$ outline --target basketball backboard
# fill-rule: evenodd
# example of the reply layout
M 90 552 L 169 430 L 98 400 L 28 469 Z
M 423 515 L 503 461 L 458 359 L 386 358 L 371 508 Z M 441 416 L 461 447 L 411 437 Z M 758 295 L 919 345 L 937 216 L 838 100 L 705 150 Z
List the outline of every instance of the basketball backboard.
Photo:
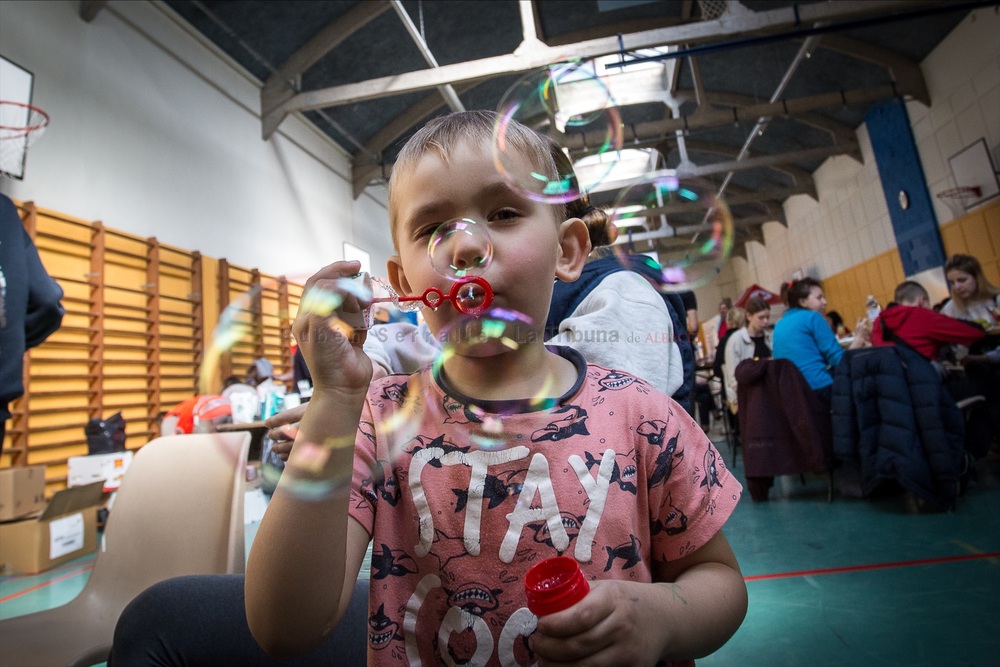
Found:
M 1000 194 L 1000 185 L 985 139 L 981 138 L 949 158 L 949 162 L 955 181 L 955 185 L 959 188 L 979 188 L 978 196 L 968 197 L 963 199 L 964 208 L 967 210 Z
M 22 105 L 32 104 L 33 73 L 0 55 L 0 100 L 12 102 Z M 14 178 L 23 179 L 25 157 L 29 141 L 27 136 L 15 136 L 2 139 L 5 143 L 0 171 Z M 4 116 L 0 121 L 1 125 L 28 125 L 30 110 L 25 106 L 12 106 L 5 106 Z

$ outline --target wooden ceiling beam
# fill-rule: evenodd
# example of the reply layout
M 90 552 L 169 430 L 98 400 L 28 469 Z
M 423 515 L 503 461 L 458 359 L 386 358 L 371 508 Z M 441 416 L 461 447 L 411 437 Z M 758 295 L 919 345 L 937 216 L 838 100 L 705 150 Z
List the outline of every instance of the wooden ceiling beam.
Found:
M 540 43 L 532 48 L 520 49 L 514 53 L 447 65 L 441 67 L 397 74 L 361 82 L 296 93 L 288 98 L 278 95 L 262 95 L 262 114 L 265 137 L 270 136 L 287 114 L 353 103 L 463 82 L 528 71 L 570 58 L 587 58 L 665 45 L 697 43 L 741 35 L 766 33 L 792 29 L 798 26 L 860 17 L 903 9 L 912 4 L 904 0 L 842 0 L 835 3 L 810 3 L 729 17 L 588 40 L 563 46 L 551 47 Z M 373 3 L 359 3 L 359 8 Z
M 81 19 L 85 22 L 89 23 L 93 21 L 104 7 L 106 6 L 108 0 L 81 0 L 79 4 L 79 14 Z
M 857 145 L 855 129 L 846 124 L 814 112 L 804 112 L 786 117 L 823 131 L 829 134 L 834 143 L 842 144 Z M 715 91 L 705 91 L 708 104 L 723 106 L 747 106 L 757 102 L 753 97 L 734 93 Z
M 281 122 L 291 111 L 280 114 L 268 114 L 269 109 L 279 108 L 298 94 L 302 74 L 322 58 L 371 21 L 391 8 L 391 3 L 386 0 L 370 0 L 358 3 L 339 18 L 323 28 L 303 46 L 293 54 L 270 75 L 261 90 L 262 128 L 263 139 L 267 140 L 277 129 Z
M 818 48 L 829 50 L 872 63 L 885 69 L 899 88 L 906 90 L 908 95 L 930 107 L 930 97 L 923 71 L 918 63 L 902 55 L 863 41 L 848 37 L 842 34 L 828 34 L 823 37 Z

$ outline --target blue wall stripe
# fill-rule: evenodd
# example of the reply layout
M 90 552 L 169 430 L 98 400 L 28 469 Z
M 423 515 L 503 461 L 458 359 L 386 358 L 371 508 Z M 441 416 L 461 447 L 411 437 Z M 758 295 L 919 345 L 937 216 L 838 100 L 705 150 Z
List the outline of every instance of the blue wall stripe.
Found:
M 908 276 L 943 265 L 946 257 L 939 228 L 905 106 L 898 98 L 875 104 L 866 114 L 865 119 L 904 272 Z M 899 194 L 903 190 L 908 198 L 908 208 L 902 209 Z

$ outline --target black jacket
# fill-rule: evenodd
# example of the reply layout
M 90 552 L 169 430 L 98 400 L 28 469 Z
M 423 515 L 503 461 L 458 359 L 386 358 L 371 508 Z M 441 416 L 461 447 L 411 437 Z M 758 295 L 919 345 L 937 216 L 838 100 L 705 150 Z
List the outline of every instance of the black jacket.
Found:
M 863 495 L 868 495 L 883 481 L 892 480 L 939 509 L 946 509 L 953 504 L 959 491 L 959 480 L 965 461 L 963 416 L 929 361 L 907 345 L 888 346 L 847 351 L 835 372 L 832 397 L 834 450 L 838 459 L 860 469 Z
M 10 418 L 8 403 L 21 396 L 25 392 L 22 379 L 23 357 L 26 349 L 39 345 L 60 326 L 64 312 L 60 301 L 63 295 L 62 289 L 47 273 L 41 262 L 36 248 L 27 233 L 12 201 L 4 195 L 0 195 L 0 384 L 0 421 Z

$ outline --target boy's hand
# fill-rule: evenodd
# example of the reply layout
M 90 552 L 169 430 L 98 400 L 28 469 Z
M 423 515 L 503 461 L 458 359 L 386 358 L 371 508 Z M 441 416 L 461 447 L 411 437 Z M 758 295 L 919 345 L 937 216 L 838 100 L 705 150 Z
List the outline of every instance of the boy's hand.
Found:
M 316 393 L 365 393 L 372 377 L 372 362 L 361 350 L 367 333 L 362 329 L 352 329 L 343 322 L 344 318 L 355 320 L 368 304 L 345 287 L 345 280 L 360 272 L 360 263 L 356 261 L 336 262 L 321 269 L 308 280 L 292 329 L 311 374 Z
M 689 659 L 710 654 L 724 644 L 736 631 L 746 614 L 747 604 L 746 586 L 731 549 L 721 530 L 694 552 L 671 561 L 653 561 L 652 583 L 612 580 L 591 581 L 591 591 L 576 605 L 538 620 L 536 631 L 529 640 L 541 666 L 570 664 L 597 667 L 616 665 L 651 665 L 661 660 Z
M 643 614 L 640 600 L 650 585 L 616 580 L 590 581 L 591 591 L 583 600 L 569 609 L 539 619 L 536 632 L 530 638 L 531 649 L 538 655 L 538 666 L 574 664 L 585 659 L 588 667 L 620 665 L 651 665 L 658 661 L 664 647 L 669 628 Z M 655 629 L 646 625 L 652 621 L 657 623 Z

